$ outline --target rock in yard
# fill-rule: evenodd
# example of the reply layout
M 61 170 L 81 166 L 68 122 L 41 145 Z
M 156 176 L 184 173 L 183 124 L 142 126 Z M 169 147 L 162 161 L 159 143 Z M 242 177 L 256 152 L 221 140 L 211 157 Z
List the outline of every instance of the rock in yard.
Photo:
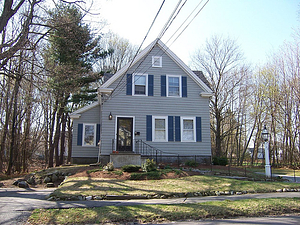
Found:
M 51 182 L 51 178 L 47 176 L 44 178 L 44 183 L 50 183 Z
M 55 174 L 53 174 L 51 178 L 52 178 L 52 182 L 56 182 L 58 180 L 58 176 Z
M 21 181 L 18 183 L 18 187 L 21 188 L 29 188 L 29 186 L 27 182 L 25 181 Z
M 35 178 L 36 177 L 32 176 L 31 177 L 27 179 L 27 183 L 33 185 L 37 184 L 36 183 Z

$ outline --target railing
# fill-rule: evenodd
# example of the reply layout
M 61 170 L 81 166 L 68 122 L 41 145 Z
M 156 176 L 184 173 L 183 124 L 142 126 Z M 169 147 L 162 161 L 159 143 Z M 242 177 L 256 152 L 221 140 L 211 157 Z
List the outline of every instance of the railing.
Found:
M 135 140 L 135 152 L 139 154 L 141 154 L 141 156 L 147 157 L 153 159 L 157 162 L 159 156 L 162 156 L 162 151 L 148 144 L 141 140 Z

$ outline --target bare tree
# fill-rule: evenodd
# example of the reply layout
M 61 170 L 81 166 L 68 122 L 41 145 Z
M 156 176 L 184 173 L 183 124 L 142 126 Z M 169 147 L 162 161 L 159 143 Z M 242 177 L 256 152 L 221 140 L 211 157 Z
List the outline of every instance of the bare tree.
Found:
M 205 46 L 197 51 L 193 58 L 193 62 L 196 67 L 204 72 L 211 86 L 213 92 L 213 96 L 211 99 L 211 115 L 212 119 L 211 130 L 215 137 L 215 156 L 219 157 L 223 155 L 222 148 L 224 148 L 224 138 L 229 135 L 234 127 L 228 126 L 226 117 L 231 114 L 226 113 L 231 109 L 231 104 L 236 100 L 236 90 L 243 79 L 248 67 L 242 64 L 243 56 L 236 42 L 229 38 L 224 38 L 220 36 L 213 36 L 211 39 L 207 40 Z

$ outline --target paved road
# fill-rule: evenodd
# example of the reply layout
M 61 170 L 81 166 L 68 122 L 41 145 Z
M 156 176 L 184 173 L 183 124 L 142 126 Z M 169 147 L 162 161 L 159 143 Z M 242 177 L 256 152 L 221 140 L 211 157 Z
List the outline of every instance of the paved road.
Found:
M 32 210 L 40 208 L 59 208 L 90 207 L 99 207 L 111 205 L 118 206 L 141 204 L 168 204 L 191 203 L 211 201 L 234 200 L 254 198 L 289 197 L 300 197 L 300 192 L 269 193 L 265 194 L 229 195 L 231 196 L 217 196 L 197 197 L 189 198 L 167 199 L 134 200 L 121 200 L 99 201 L 48 201 L 44 198 L 51 193 L 55 189 L 47 189 L 43 190 L 35 189 L 10 189 L 0 188 L 0 225 L 4 224 L 8 225 L 15 224 L 24 224 L 30 215 Z M 289 223 L 280 223 L 283 224 L 293 224 L 291 220 L 297 220 L 296 224 L 300 224 L 300 217 L 294 216 L 290 218 Z M 215 221 L 202 222 L 196 221 L 189 224 L 216 224 Z M 176 223 L 179 224 L 188 224 L 185 222 L 183 223 Z M 284 220 L 288 221 L 285 216 Z M 230 221 L 226 224 L 231 224 Z M 246 221 L 243 218 L 242 221 Z M 222 220 L 223 222 L 228 220 Z

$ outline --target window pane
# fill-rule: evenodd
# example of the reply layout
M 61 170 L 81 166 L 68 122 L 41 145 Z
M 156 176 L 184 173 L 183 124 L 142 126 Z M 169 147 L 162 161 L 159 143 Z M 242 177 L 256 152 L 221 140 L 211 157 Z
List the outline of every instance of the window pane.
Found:
M 155 140 L 165 140 L 166 139 L 165 132 L 165 131 L 156 130 L 155 133 Z
M 135 90 L 134 93 L 137 94 L 145 95 L 146 93 L 146 76 L 144 75 L 135 75 L 134 78 L 134 83 L 135 87 L 134 85 Z
M 184 118 L 183 123 L 182 137 L 184 141 L 194 141 L 194 120 L 192 119 L 185 119 Z
M 166 123 L 165 119 L 155 119 L 155 140 L 158 141 L 158 140 L 165 141 L 166 139 L 166 132 L 165 121 Z
M 134 77 L 134 81 L 136 85 L 146 85 L 146 76 L 142 75 L 135 75 Z
M 94 138 L 95 134 L 94 125 L 85 125 L 84 138 L 84 145 L 94 145 Z
M 155 129 L 159 129 L 162 130 L 160 129 L 165 129 L 165 120 L 163 119 L 155 119 Z
M 183 123 L 184 127 L 182 128 L 187 129 L 193 129 L 193 120 L 184 120 Z
M 146 87 L 145 86 L 135 85 L 135 94 L 145 94 L 146 92 Z
M 169 88 L 169 96 L 179 96 L 180 94 L 179 89 L 180 91 L 179 82 L 179 77 L 169 77 L 168 80 L 169 84 L 168 82 Z
M 184 130 L 183 133 L 183 140 L 187 140 L 186 141 L 188 140 L 193 141 L 194 139 L 194 134 L 193 130 Z
M 179 96 L 179 87 L 169 87 L 169 96 Z

